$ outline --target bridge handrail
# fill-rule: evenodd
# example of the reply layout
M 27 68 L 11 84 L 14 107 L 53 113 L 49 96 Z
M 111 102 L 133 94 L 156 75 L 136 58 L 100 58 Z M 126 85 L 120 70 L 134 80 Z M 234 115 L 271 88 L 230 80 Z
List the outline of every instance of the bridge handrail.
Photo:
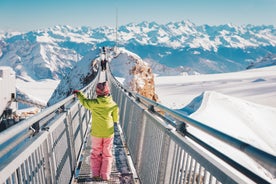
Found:
M 60 108 L 64 107 L 65 105 L 70 103 L 75 100 L 73 95 L 71 95 L 66 98 L 49 107 L 45 108 L 45 109 L 34 116 L 31 117 L 16 124 L 4 131 L 0 132 L 0 144 L 2 144 L 6 141 L 10 139 L 22 131 L 30 127 L 36 122 L 44 118 L 50 114 L 56 111 Z M 89 84 L 90 85 L 85 86 L 81 91 L 85 92 L 94 84 L 93 81 Z M 98 80 L 99 76 L 100 73 L 98 72 L 96 77 L 95 80 Z
M 75 96 L 71 95 L 70 96 L 59 102 L 45 109 L 34 116 L 31 117 L 16 124 L 4 131 L 0 133 L 0 138 L 1 136 L 0 143 L 1 144 L 10 139 L 22 131 L 29 128 L 30 127 L 36 122 L 44 118 L 50 114 L 54 112 L 61 107 L 70 102 L 73 101 L 74 97 Z
M 248 143 L 242 141 L 238 139 L 224 133 L 204 124 L 194 119 L 184 115 L 178 112 L 156 102 L 136 93 L 134 96 L 137 98 L 146 102 L 147 106 L 152 106 L 164 111 L 165 112 L 169 115 L 173 117 L 181 122 L 183 122 L 198 128 L 199 129 L 212 136 L 217 138 L 225 143 L 226 143 L 247 154 L 251 157 L 258 161 L 260 161 L 260 163 L 264 163 L 272 169 L 275 169 L 276 165 L 276 158 L 275 156 L 256 147 Z M 183 132 L 184 134 L 187 132 Z

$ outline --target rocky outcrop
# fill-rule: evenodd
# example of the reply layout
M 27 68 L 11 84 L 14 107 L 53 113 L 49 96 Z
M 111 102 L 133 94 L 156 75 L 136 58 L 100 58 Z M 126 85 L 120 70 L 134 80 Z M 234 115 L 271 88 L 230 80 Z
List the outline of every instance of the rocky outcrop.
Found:
M 158 97 L 155 93 L 155 89 L 154 76 L 151 69 L 147 66 L 137 64 L 130 70 L 130 74 L 133 75 L 133 80 L 129 83 L 131 83 L 132 90 L 135 91 L 141 95 L 142 95 L 152 100 L 157 101 L 158 101 Z
M 130 90 L 131 91 L 138 93 L 152 100 L 157 101 L 158 101 L 158 97 L 155 91 L 154 75 L 148 63 L 144 62 L 140 57 L 135 54 L 124 49 L 119 49 L 116 54 L 116 58 L 113 59 L 110 64 L 111 65 L 111 69 L 114 76 L 121 77 L 125 79 L 123 83 L 124 87 Z

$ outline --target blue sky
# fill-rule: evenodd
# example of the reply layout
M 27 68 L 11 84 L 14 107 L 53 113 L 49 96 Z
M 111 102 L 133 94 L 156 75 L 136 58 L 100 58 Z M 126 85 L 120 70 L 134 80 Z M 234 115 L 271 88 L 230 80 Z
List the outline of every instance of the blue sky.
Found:
M 231 23 L 237 25 L 249 24 L 262 25 L 276 25 L 276 0 L 167 0 L 163 1 L 159 0 L 74 0 L 0 0 L 0 30 L 13 31 L 29 31 L 42 28 L 47 28 L 56 25 L 85 26 L 97 27 L 106 26 L 115 27 L 116 23 L 116 8 L 118 11 L 118 24 L 123 25 L 129 23 L 138 23 L 142 21 L 155 21 L 158 23 L 163 24 L 176 21 L 189 20 L 197 25 L 207 24 L 212 25 L 217 25 Z

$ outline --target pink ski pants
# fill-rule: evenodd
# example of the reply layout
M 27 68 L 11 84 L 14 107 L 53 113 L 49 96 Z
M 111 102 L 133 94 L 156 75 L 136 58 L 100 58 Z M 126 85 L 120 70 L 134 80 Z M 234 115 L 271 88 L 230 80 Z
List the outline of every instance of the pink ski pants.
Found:
M 103 179 L 105 180 L 109 180 L 111 171 L 113 158 L 112 153 L 113 141 L 114 137 L 107 138 L 103 138 L 95 137 L 92 136 L 92 148 L 90 160 L 91 160 L 91 168 L 93 177 L 95 176 L 99 176 Z

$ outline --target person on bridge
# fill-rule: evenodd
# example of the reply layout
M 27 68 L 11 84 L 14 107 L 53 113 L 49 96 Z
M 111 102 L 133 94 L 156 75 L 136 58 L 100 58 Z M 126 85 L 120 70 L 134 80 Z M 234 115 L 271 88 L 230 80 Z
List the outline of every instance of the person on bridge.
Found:
M 91 138 L 92 136 L 92 150 L 90 160 L 91 158 L 91 168 L 93 176 L 93 180 L 99 181 L 103 180 L 107 181 L 110 180 L 110 177 L 113 159 L 112 152 L 113 143 L 114 135 L 114 123 L 117 123 L 119 120 L 119 109 L 117 104 L 113 100 L 110 94 L 110 90 L 107 82 L 98 83 L 96 89 L 97 99 L 89 99 L 84 96 L 84 94 L 77 90 L 72 91 L 77 97 L 83 106 L 91 111 L 92 115 Z
M 101 61 L 101 65 L 102 71 L 105 71 L 106 69 L 106 65 L 107 61 L 108 60 L 104 59 L 102 60 Z

